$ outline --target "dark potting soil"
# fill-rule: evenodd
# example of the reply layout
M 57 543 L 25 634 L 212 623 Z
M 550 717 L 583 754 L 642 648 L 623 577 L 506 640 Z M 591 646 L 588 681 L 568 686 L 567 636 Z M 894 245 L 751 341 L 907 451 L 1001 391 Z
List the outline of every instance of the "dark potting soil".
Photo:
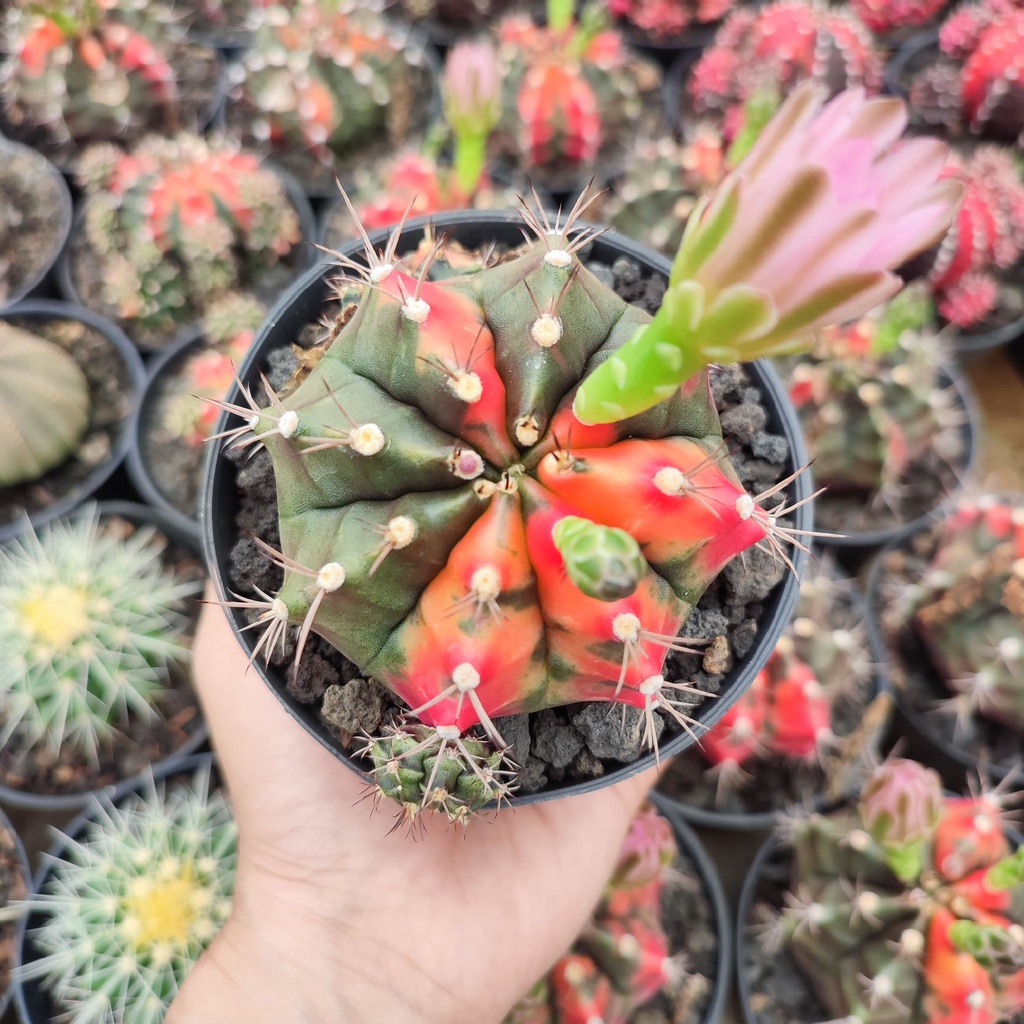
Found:
M 88 381 L 90 402 L 90 419 L 86 434 L 75 453 L 67 460 L 37 480 L 7 487 L 0 487 L 0 526 L 19 520 L 23 511 L 30 514 L 49 507 L 74 491 L 101 465 L 110 459 L 128 425 L 136 396 L 131 373 L 117 348 L 101 333 L 76 320 L 8 317 L 10 323 L 59 345 L 72 355 L 83 371 Z
M 62 246 L 66 220 L 62 224 L 63 195 L 53 171 L 38 154 L 3 148 L 0 152 L 0 306 L 4 305 L 56 259 Z
M 123 732 L 115 732 L 110 744 L 101 750 L 98 764 L 94 764 L 82 753 L 66 744 L 56 756 L 40 747 L 19 751 L 12 740 L 0 748 L 0 783 L 11 788 L 42 795 L 65 795 L 92 791 L 134 776 L 179 750 L 203 723 L 187 665 L 172 670 L 165 694 L 156 707 L 157 714 L 150 722 L 132 714 Z M 202 564 L 190 550 L 169 541 L 161 559 L 179 580 L 202 580 L 206 576 Z M 184 640 L 190 644 L 201 606 L 197 597 L 186 600 L 190 623 Z M 136 531 L 136 526 L 118 517 L 104 517 L 103 523 L 129 537 Z
M 940 529 L 934 528 L 915 534 L 902 546 L 882 556 L 874 613 L 880 616 L 879 629 L 888 654 L 886 670 L 895 691 L 932 735 L 986 763 L 1008 768 L 1024 761 L 1024 733 L 973 712 L 959 724 L 956 715 L 938 708 L 939 703 L 954 696 L 934 667 L 925 644 L 905 610 L 907 589 L 919 582 L 928 569 L 939 542 Z
M 758 937 L 761 914 L 758 908 L 770 907 L 776 911 L 782 908 L 784 893 L 790 888 L 792 860 L 789 850 L 781 849 L 778 854 L 767 861 L 755 892 L 752 919 L 739 922 L 739 927 L 749 929 L 737 971 L 748 980 L 752 1016 L 755 1024 L 817 1024 L 830 1019 L 831 1015 L 821 1003 L 786 945 L 779 950 L 766 948 Z
M 855 770 L 866 751 L 842 752 L 842 747 L 816 761 L 806 761 L 769 754 L 752 758 L 743 768 L 747 775 L 718 799 L 715 775 L 709 773 L 709 763 L 695 746 L 682 753 L 672 761 L 657 785 L 659 791 L 681 803 L 711 811 L 732 814 L 751 814 L 775 811 L 784 812 L 796 806 L 809 806 L 824 793 L 825 787 L 840 782 L 840 774 Z M 840 740 L 851 735 L 864 720 L 864 714 L 873 692 L 867 681 L 843 680 L 838 692 L 832 694 L 832 730 Z M 836 600 L 814 619 L 834 630 L 854 631 L 863 624 L 863 611 L 850 592 L 838 591 Z
M 25 888 L 25 881 L 21 874 L 22 868 L 13 837 L 6 829 L 0 826 L 0 912 L 12 901 L 26 898 L 28 894 Z M 10 971 L 13 964 L 15 950 L 14 946 L 16 921 L 0 922 L 0 1003 L 9 987 L 10 981 Z
M 520 766 L 517 781 L 520 792 L 531 793 L 565 780 L 601 776 L 609 768 L 640 758 L 645 716 L 640 709 L 603 702 L 587 702 L 498 719 L 495 724 L 512 749 L 512 759 Z M 753 547 L 731 562 L 710 586 L 682 628 L 681 635 L 711 640 L 720 636 L 718 657 L 705 662 L 705 655 L 669 653 L 663 672 L 668 681 L 686 681 L 710 695 L 717 693 L 735 658 L 743 658 L 753 645 L 764 603 L 787 569 L 769 553 Z M 323 639 L 311 633 L 297 677 L 289 679 L 289 691 L 296 700 L 314 705 L 350 752 L 359 746 L 358 734 L 377 732 L 384 720 L 404 710 L 395 697 L 375 680 L 362 678 L 360 670 Z M 751 386 L 742 366 L 727 366 L 712 373 L 712 389 L 734 466 L 747 488 L 757 494 L 770 488 L 785 475 L 789 453 L 784 437 L 766 432 L 767 414 L 759 388 Z M 240 594 L 277 593 L 283 574 L 259 549 L 249 533 L 276 547 L 280 543 L 274 475 L 269 455 L 263 451 L 249 461 L 237 451 L 239 504 L 236 520 L 240 535 L 230 555 L 230 589 Z M 660 278 L 644 276 L 637 264 L 622 256 L 610 267 L 590 263 L 587 267 L 628 301 L 653 313 L 661 303 L 665 285 Z M 271 354 L 265 367 L 271 386 L 280 388 L 289 380 L 296 363 L 295 349 L 283 348 Z M 271 661 L 281 672 L 293 662 L 295 630 L 291 630 L 283 650 L 278 646 Z M 656 711 L 657 733 L 674 734 L 682 728 L 673 718 Z M 298 341 L 307 347 L 324 339 L 324 328 L 312 323 Z M 766 502 L 766 508 L 783 498 L 781 494 Z

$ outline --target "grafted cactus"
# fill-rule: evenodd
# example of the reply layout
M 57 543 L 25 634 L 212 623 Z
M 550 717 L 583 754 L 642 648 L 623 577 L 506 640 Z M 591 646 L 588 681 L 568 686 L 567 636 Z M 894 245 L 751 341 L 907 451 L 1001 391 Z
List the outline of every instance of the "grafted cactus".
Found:
M 950 707 L 963 717 L 976 712 L 1016 730 L 1024 726 L 1024 508 L 1018 503 L 989 497 L 976 501 L 963 501 L 941 525 L 938 547 L 925 577 L 906 594 L 907 607 L 913 610 L 913 620 L 940 675 L 956 697 Z
M 4 439 L 0 452 L 0 487 L 37 479 L 66 459 L 75 449 L 89 427 L 90 399 L 87 379 L 78 363 L 61 347 L 0 320 L 0 426 Z
M 1024 1009 L 1024 860 L 1019 852 L 1012 854 L 1002 828 L 1002 809 L 997 794 L 944 798 L 937 773 L 908 760 L 883 762 L 866 785 L 857 808 L 787 822 L 794 858 L 792 880 L 781 915 L 772 914 L 764 935 L 770 949 L 788 943 L 809 984 L 832 1016 L 849 1024 L 995 1024 Z
M 717 21 L 727 13 L 733 5 L 731 0 L 607 0 L 608 9 L 614 15 L 641 30 L 657 40 L 663 40 L 683 34 L 689 28 L 702 27 Z
M 860 20 L 873 32 L 883 35 L 902 29 L 923 27 L 931 23 L 942 11 L 946 5 L 946 0 L 851 0 L 850 7 Z
M 757 543 L 784 553 L 786 503 L 765 507 L 786 482 L 757 497 L 743 491 L 727 458 L 708 385 L 707 367 L 715 359 L 739 360 L 800 346 L 823 324 L 869 308 L 901 285 L 888 269 L 946 229 L 957 186 L 923 177 L 919 191 L 902 191 L 852 226 L 829 205 L 832 165 L 813 140 L 857 129 L 870 114 L 878 128 L 867 182 L 879 186 L 893 166 L 883 149 L 903 120 L 901 104 L 849 95 L 821 112 L 819 95 L 809 88 L 796 94 L 709 206 L 691 218 L 669 281 L 665 302 L 653 318 L 624 302 L 581 264 L 578 253 L 594 236 L 574 227 L 582 201 L 564 224 L 530 219 L 535 241 L 478 272 L 437 282 L 429 279 L 430 254 L 414 278 L 396 258 L 400 228 L 379 253 L 366 240 L 365 261 L 343 260 L 361 300 L 337 319 L 322 357 L 294 390 L 258 402 L 251 391 L 225 409 L 244 421 L 221 432 L 240 446 L 266 445 L 276 477 L 282 551 L 261 545 L 268 558 L 285 570 L 281 591 L 232 601 L 265 629 L 253 652 L 275 650 L 291 624 L 299 625 L 295 664 L 313 630 L 405 701 L 420 724 L 399 726 L 367 743 L 379 784 L 414 814 L 427 805 L 462 819 L 482 801 L 461 796 L 467 784 L 488 799 L 505 794 L 496 717 L 586 700 L 617 701 L 643 710 L 648 744 L 656 740 L 655 710 L 691 727 L 679 696 L 692 688 L 661 673 L 667 652 L 687 645 L 676 636 L 705 587 L 734 555 Z M 831 218 L 802 256 L 815 264 L 794 289 L 773 273 L 786 242 L 757 235 L 780 216 L 776 160 L 796 166 L 805 223 Z M 830 228 L 853 249 L 836 258 Z M 934 142 L 911 142 L 924 155 Z

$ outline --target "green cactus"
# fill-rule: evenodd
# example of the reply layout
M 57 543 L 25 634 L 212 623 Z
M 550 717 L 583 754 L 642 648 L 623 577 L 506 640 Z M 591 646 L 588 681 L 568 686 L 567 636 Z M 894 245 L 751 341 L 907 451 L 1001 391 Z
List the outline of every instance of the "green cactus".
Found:
M 87 379 L 75 359 L 58 346 L 4 321 L 0 321 L 0 428 L 5 442 L 0 448 L 0 487 L 36 480 L 61 463 L 76 449 L 88 427 L 90 415 L 90 397 Z
M 131 718 L 153 719 L 171 670 L 187 659 L 185 600 L 200 589 L 202 583 L 177 579 L 162 564 L 163 543 L 152 528 L 139 528 L 126 538 L 115 522 L 100 520 L 95 512 L 85 511 L 73 520 L 49 523 L 37 534 L 31 531 L 0 551 L 0 660 L 6 667 L 0 678 L 0 743 L 20 750 L 39 747 L 54 754 L 66 745 L 95 763 L 101 746 Z
M 209 767 L 198 770 L 188 784 L 149 784 L 117 805 L 105 801 L 101 810 L 52 865 L 42 891 L 27 903 L 27 909 L 44 917 L 43 924 L 29 932 L 28 942 L 42 955 L 17 969 L 18 979 L 38 981 L 65 1019 L 113 1024 L 159 1024 L 192 967 L 226 921 L 232 906 L 237 854 L 237 828 L 222 790 L 212 792 Z
M 857 808 L 792 820 L 786 824 L 793 851 L 792 883 L 780 916 L 768 910 L 764 938 L 770 949 L 786 942 L 827 1012 L 853 1024 L 995 1024 L 1024 1008 L 1019 972 L 1024 964 L 1024 887 L 1012 866 L 1017 862 L 1000 825 L 1002 811 L 996 794 L 943 798 L 938 774 L 913 762 L 899 759 L 883 762 L 865 788 Z

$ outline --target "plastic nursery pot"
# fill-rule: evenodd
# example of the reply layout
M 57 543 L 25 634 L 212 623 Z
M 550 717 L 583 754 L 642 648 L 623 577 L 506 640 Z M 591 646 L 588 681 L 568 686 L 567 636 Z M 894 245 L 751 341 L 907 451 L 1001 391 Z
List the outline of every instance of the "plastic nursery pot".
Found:
M 41 211 L 45 217 L 51 240 L 36 269 L 22 280 L 19 285 L 7 294 L 6 300 L 0 299 L 0 311 L 5 311 L 28 296 L 44 282 L 54 267 L 66 244 L 72 223 L 72 198 L 67 182 L 57 167 L 39 153 L 29 147 L 7 139 L 0 135 L 0 170 L 11 159 L 25 159 L 35 164 L 33 192 L 48 191 L 47 201 Z M 5 204 L 11 201 L 11 197 L 7 196 L 3 199 Z M 21 259 L 26 256 L 22 250 L 17 254 Z M 19 244 L 25 243 L 23 236 Z
M 111 783 L 99 789 L 66 794 L 46 794 L 13 787 L 0 782 L 0 804 L 43 814 L 50 814 L 82 811 L 95 797 L 112 794 L 138 786 L 149 773 L 148 768 L 127 779 Z M 151 525 L 201 559 L 200 547 L 194 540 L 175 533 L 174 524 L 167 519 L 159 509 L 133 502 L 109 501 L 98 503 L 97 508 L 100 517 L 117 516 L 137 525 Z M 185 741 L 169 754 L 149 767 L 155 772 L 164 772 L 184 757 L 195 754 L 209 739 L 208 727 L 200 716 Z
M 714 928 L 718 938 L 715 975 L 711 997 L 702 1019 L 702 1024 L 717 1024 L 721 1018 L 730 993 L 733 949 L 732 923 L 728 900 L 716 867 L 697 835 L 673 806 L 666 805 L 655 791 L 650 797 L 660 813 L 671 825 L 679 851 L 693 862 L 698 881 L 711 906 Z
M 941 522 L 941 514 L 937 513 L 920 523 L 911 531 L 889 543 L 878 555 L 872 565 L 866 587 L 868 637 L 877 671 L 888 678 L 896 714 L 895 731 L 903 737 L 907 754 L 940 772 L 946 785 L 961 791 L 971 776 L 1000 780 L 1019 768 L 1019 756 L 1009 763 L 983 760 L 964 746 L 945 737 L 929 723 L 928 716 L 913 706 L 899 682 L 893 679 L 893 664 L 898 655 L 887 640 L 881 618 L 883 602 L 882 586 L 887 574 L 886 564 L 888 555 L 897 551 L 909 549 L 916 537 L 923 535 Z M 912 670 L 936 682 L 934 688 L 937 699 L 948 692 L 924 652 L 916 661 Z
M 63 835 L 56 840 L 43 859 L 42 864 L 32 881 L 32 893 L 40 893 L 48 879 L 55 861 L 64 857 L 71 844 L 81 836 L 89 824 L 102 811 L 103 801 L 115 806 L 124 801 L 129 795 L 139 792 L 148 780 L 149 772 L 90 797 L 89 803 L 62 831 Z M 16 986 L 14 993 L 14 1004 L 20 1024 L 49 1024 L 62 1018 L 49 995 L 41 986 L 37 979 L 29 979 Z M 216 754 L 206 753 L 177 756 L 153 767 L 152 778 L 158 783 L 179 775 L 192 776 L 199 768 L 210 767 L 214 778 L 218 778 Z M 41 958 L 39 952 L 33 944 L 30 932 L 44 923 L 45 916 L 37 911 L 33 911 L 21 920 L 15 937 L 15 964 L 19 966 L 32 963 Z
M 27 897 L 31 891 L 32 878 L 29 862 L 23 845 L 11 822 L 0 809 L 0 837 L 6 836 L 10 838 L 12 846 L 10 854 L 20 885 L 13 890 L 11 895 L 18 899 Z M 0 1015 L 1 1020 L 14 997 L 14 993 L 19 984 L 9 978 L 0 980 Z M 8 930 L 10 926 L 0 926 L 0 934 Z
M 700 49 L 682 50 L 667 69 L 663 80 L 662 89 L 665 123 L 669 132 L 677 135 L 683 127 L 696 119 L 687 89 L 689 79 L 692 69 L 701 56 Z
M 915 75 L 937 60 L 941 54 L 938 43 L 939 33 L 937 28 L 923 30 L 913 35 L 903 42 L 887 63 L 884 72 L 885 91 L 904 100 L 908 100 L 911 83 Z
M 169 535 L 200 552 L 202 544 L 197 512 L 192 517 L 175 505 L 159 487 L 144 451 L 144 440 L 148 431 L 152 429 L 155 403 L 166 382 L 177 373 L 186 360 L 205 346 L 203 332 L 197 328 L 188 332 L 171 346 L 155 357 L 149 366 L 147 380 L 131 421 L 130 431 L 131 441 L 126 464 L 131 481 L 147 504 L 158 510 L 166 524 Z
M 5 310 L 0 316 L 4 320 L 18 319 L 25 322 L 63 320 L 79 322 L 104 338 L 123 365 L 128 380 L 133 410 L 145 382 L 145 371 L 139 352 L 115 324 L 82 306 L 54 300 L 27 300 Z M 50 504 L 29 514 L 29 519 L 35 528 L 56 517 L 65 515 L 96 493 L 122 463 L 130 446 L 129 415 L 127 413 L 113 440 L 107 457 L 93 468 L 86 477 Z M 9 539 L 22 528 L 19 520 L 0 524 L 0 545 Z M 0 503 L 5 502 L 4 489 L 0 489 Z M 59 476 L 61 466 L 50 473 Z
M 821 538 L 820 543 L 824 547 L 865 554 L 871 549 L 877 549 L 885 545 L 898 542 L 916 532 L 932 520 L 946 506 L 955 499 L 960 490 L 959 482 L 941 499 L 935 507 L 907 522 L 888 527 L 873 530 L 851 531 L 841 536 Z M 963 437 L 964 449 L 964 465 L 955 471 L 955 480 L 961 481 L 970 477 L 975 466 L 977 454 L 977 442 L 980 431 L 980 415 L 965 375 L 956 366 L 948 366 L 940 374 L 941 389 L 952 388 L 966 416 L 960 429 Z M 827 529 L 819 524 L 821 530 Z
M 288 199 L 298 215 L 301 238 L 294 251 L 295 267 L 293 278 L 324 258 L 315 246 L 318 236 L 317 221 L 305 192 L 295 179 L 284 169 L 268 163 L 264 164 L 278 176 Z M 73 267 L 76 247 L 82 234 L 86 211 L 86 203 L 76 211 L 69 240 L 56 264 L 55 270 L 58 287 L 66 300 L 85 306 L 75 278 Z M 132 340 L 133 344 L 144 354 L 167 351 L 196 330 L 196 321 L 182 326 L 166 344 L 155 346 Z M 119 326 L 130 337 L 131 321 L 118 321 Z M 86 250 L 83 255 L 93 260 L 98 257 Z M 272 295 L 268 304 L 272 304 L 278 296 Z
M 731 831 L 762 831 L 774 828 L 789 808 L 781 805 L 775 809 L 749 813 L 721 811 L 688 803 L 659 789 L 655 789 L 650 796 L 662 811 L 671 811 L 692 825 Z M 888 693 L 890 689 L 888 678 L 873 665 L 871 677 L 866 686 L 863 698 L 864 710 L 880 693 Z M 822 813 L 840 804 L 847 798 L 845 794 L 837 800 L 830 800 L 822 790 L 815 795 L 809 806 L 812 811 Z M 858 588 L 851 585 L 849 595 L 856 610 L 867 622 L 867 610 L 866 603 Z M 682 756 L 696 756 L 696 749 L 691 749 Z M 837 565 L 834 571 L 846 578 Z
M 200 519 L 208 566 L 222 598 L 230 589 L 230 552 L 239 534 L 235 521 L 239 502 L 235 466 L 216 448 L 207 455 Z M 705 701 L 693 714 L 700 726 L 712 726 L 745 690 L 767 660 L 792 613 L 798 593 L 798 577 L 787 573 L 762 604 L 763 611 L 753 645 L 724 678 L 717 699 Z M 238 375 L 243 383 L 253 383 L 268 353 L 291 344 L 305 325 L 318 321 L 330 290 L 327 279 L 331 276 L 319 268 L 309 271 L 274 308 L 258 334 Z M 522 243 L 522 218 L 509 212 L 463 211 L 410 222 L 397 245 L 400 254 L 416 247 L 429 224 L 469 249 L 494 242 L 515 247 Z M 784 475 L 807 463 L 794 409 L 770 364 L 760 361 L 746 365 L 752 386 L 760 388 L 770 419 L 765 429 L 785 437 L 791 457 Z M 256 658 L 255 667 L 291 716 L 340 760 L 369 780 L 364 763 L 350 756 L 332 730 L 321 721 L 315 708 L 297 700 L 287 692 L 284 673 Z M 655 755 L 650 753 L 636 761 L 608 771 L 599 777 L 549 785 L 536 793 L 512 797 L 512 804 L 523 804 L 591 791 L 610 785 L 655 765 Z M 667 277 L 671 266 L 667 259 L 611 231 L 595 241 L 587 259 L 609 264 L 622 255 L 638 262 L 642 272 Z M 247 623 L 239 609 L 228 610 L 232 629 L 248 655 L 257 641 L 252 631 L 242 632 Z M 693 738 L 682 730 L 662 742 L 661 758 L 667 758 L 691 745 Z M 811 495 L 810 477 L 804 472 L 790 486 L 791 504 L 803 501 Z M 811 529 L 810 501 L 793 512 L 792 521 L 797 530 Z M 806 554 L 798 549 L 791 556 L 798 575 L 806 561 Z M 370 236 L 373 247 L 384 247 L 387 231 Z M 242 400 L 237 383 L 227 398 L 232 404 Z M 362 248 L 354 244 L 345 251 L 355 259 Z M 225 414 L 214 431 L 224 430 L 229 419 Z

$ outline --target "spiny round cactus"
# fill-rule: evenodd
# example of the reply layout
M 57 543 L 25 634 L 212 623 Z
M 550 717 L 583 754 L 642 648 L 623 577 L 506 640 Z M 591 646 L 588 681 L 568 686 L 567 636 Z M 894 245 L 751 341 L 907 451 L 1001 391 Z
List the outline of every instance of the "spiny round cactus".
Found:
M 167 342 L 177 326 L 199 320 L 216 301 L 235 291 L 258 289 L 265 274 L 290 255 L 301 240 L 298 216 L 276 174 L 260 165 L 259 157 L 229 144 L 181 134 L 171 140 L 150 136 L 128 154 L 107 146 L 93 147 L 82 156 L 78 174 L 87 196 L 85 220 L 86 257 L 100 260 L 102 267 L 102 300 L 105 310 L 125 322 L 128 333 L 138 342 L 154 347 Z
M 657 40 L 666 40 L 684 33 L 688 28 L 705 26 L 718 20 L 727 14 L 732 6 L 732 0 L 607 0 L 608 9 L 615 16 L 624 20 Z
M 997 793 L 943 798 L 937 773 L 898 759 L 882 765 L 867 785 L 859 807 L 790 821 L 785 826 L 794 856 L 792 880 L 781 915 L 766 907 L 763 938 L 771 952 L 787 944 L 828 1013 L 849 1024 L 998 1024 L 1024 1009 L 1024 932 L 1020 904 L 1024 891 L 1024 851 L 1012 853 L 1003 829 L 1001 799 Z
M 771 86 L 780 89 L 784 97 L 799 83 L 811 79 L 833 93 L 851 86 L 862 85 L 869 94 L 877 93 L 882 86 L 882 61 L 867 30 L 851 12 L 840 7 L 827 7 L 803 0 L 782 0 L 757 9 L 738 8 L 731 14 L 694 67 L 687 87 L 697 115 L 721 118 L 727 138 L 732 139 L 743 129 L 746 103 L 759 91 Z
M 151 0 L 41 0 L 5 5 L 0 90 L 5 116 L 15 135 L 38 141 L 40 135 L 48 148 L 62 156 L 73 157 L 76 147 L 95 142 L 134 139 L 146 131 L 196 127 L 198 104 L 207 100 L 217 79 L 217 62 L 214 50 L 185 41 L 185 28 L 173 5 Z
M 860 20 L 872 31 L 882 35 L 901 29 L 926 26 L 943 11 L 946 5 L 946 0 L 851 0 L 850 7 Z
M 35 480 L 64 461 L 75 450 L 89 425 L 90 403 L 88 381 L 76 360 L 59 346 L 0 320 L 0 431 L 5 441 L 0 450 L 0 487 Z
M 17 969 L 22 980 L 35 980 L 49 993 L 59 1013 L 80 1024 L 158 1024 L 196 961 L 222 927 L 231 911 L 237 853 L 237 828 L 222 790 L 211 792 L 209 767 L 198 770 L 188 784 L 147 784 L 142 793 L 130 795 L 120 804 L 103 803 L 80 837 L 70 840 L 63 855 L 52 862 L 41 892 L 29 901 L 27 910 L 46 919 L 28 933 L 28 941 L 41 956 Z
M 30 530 L 0 552 L 0 659 L 6 667 L 0 678 L 0 743 L 22 749 L 39 746 L 54 754 L 67 743 L 94 762 L 101 745 L 131 717 L 153 718 L 171 670 L 187 660 L 185 601 L 202 587 L 200 582 L 178 580 L 162 563 L 163 543 L 152 528 L 142 527 L 127 534 L 117 520 L 100 519 L 94 511 L 86 511 L 72 520 L 49 523 L 37 534 Z

